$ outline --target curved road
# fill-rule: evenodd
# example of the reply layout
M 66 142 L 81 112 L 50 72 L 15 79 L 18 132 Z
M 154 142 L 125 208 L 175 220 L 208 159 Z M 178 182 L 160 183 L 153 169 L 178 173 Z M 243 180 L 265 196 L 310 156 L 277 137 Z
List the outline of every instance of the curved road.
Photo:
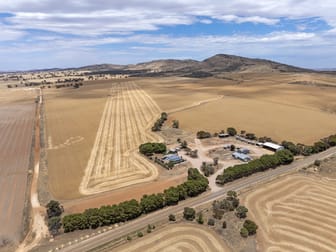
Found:
M 68 252 L 82 252 L 90 250 L 135 231 L 143 228 L 152 223 L 156 223 L 167 219 L 169 214 L 175 214 L 183 211 L 184 207 L 196 207 L 221 198 L 225 196 L 226 192 L 230 190 L 239 191 L 260 183 L 264 183 L 280 176 L 307 166 L 313 163 L 317 159 L 324 159 L 336 153 L 336 146 L 325 151 L 305 158 L 301 160 L 295 161 L 291 164 L 286 166 L 281 166 L 275 169 L 270 170 L 252 175 L 252 176 L 240 179 L 225 185 L 221 190 L 211 193 L 210 191 L 195 198 L 192 198 L 181 202 L 177 205 L 172 207 L 168 207 L 150 214 L 142 216 L 119 227 L 78 242 L 61 249 L 61 251 Z

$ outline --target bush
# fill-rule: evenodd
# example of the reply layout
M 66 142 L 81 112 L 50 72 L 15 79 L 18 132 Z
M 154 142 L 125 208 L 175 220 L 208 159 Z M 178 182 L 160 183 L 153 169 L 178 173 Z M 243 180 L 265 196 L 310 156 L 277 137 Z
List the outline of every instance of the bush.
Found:
M 138 238 L 139 237 L 143 237 L 143 233 L 140 231 L 138 232 L 137 233 Z
M 195 218 L 195 214 L 196 214 L 194 209 L 193 208 L 185 207 L 184 210 L 183 215 L 184 219 L 188 220 L 189 221 L 193 221 Z
M 207 132 L 202 130 L 203 131 L 198 131 L 196 135 L 198 139 L 210 138 L 211 137 L 211 133 Z
M 222 226 L 223 229 L 226 229 L 227 228 L 227 224 L 226 221 L 223 221 Z
M 247 229 L 243 227 L 242 229 L 241 227 L 240 234 L 241 236 L 245 238 L 249 237 L 248 236 L 248 230 Z
M 197 219 L 197 223 L 202 224 L 204 224 L 203 214 L 200 212 L 198 215 Z
M 57 201 L 51 200 L 46 206 L 47 210 L 47 214 L 48 218 L 59 216 L 63 213 L 64 209 L 63 211 L 63 206 Z
M 315 166 L 319 167 L 321 164 L 321 160 L 315 160 L 314 163 Z
M 131 241 L 132 239 L 132 238 L 129 234 L 126 239 L 128 240 L 126 241 Z
M 230 128 L 227 128 L 227 133 L 231 136 L 235 136 L 237 133 L 236 129 L 232 127 L 228 127 Z
M 236 208 L 236 212 L 235 213 L 238 218 L 246 218 L 246 213 L 247 215 L 248 210 L 247 208 L 243 206 L 240 206 Z
M 256 234 L 256 229 L 257 231 L 258 227 L 253 221 L 249 220 L 245 220 L 244 224 L 243 225 L 244 228 L 248 231 L 248 235 L 252 235 Z
M 170 222 L 171 221 L 176 221 L 176 219 L 175 215 L 171 214 L 170 214 L 168 218 Z
M 154 153 L 159 154 L 161 154 L 166 153 L 167 149 L 165 144 L 163 143 L 152 143 L 148 142 L 148 143 L 141 144 L 139 147 L 139 151 L 140 153 L 148 156 L 154 154 Z
M 209 219 L 208 221 L 208 225 L 213 226 L 215 225 L 215 220 L 213 219 Z

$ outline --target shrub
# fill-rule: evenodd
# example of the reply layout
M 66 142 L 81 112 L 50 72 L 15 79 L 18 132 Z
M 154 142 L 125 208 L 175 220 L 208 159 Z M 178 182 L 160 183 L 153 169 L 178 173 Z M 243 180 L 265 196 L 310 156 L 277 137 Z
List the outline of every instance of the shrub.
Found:
M 222 226 L 223 229 L 226 229 L 227 228 L 227 224 L 226 221 L 223 221 Z
M 247 229 L 243 227 L 242 229 L 241 227 L 240 234 L 241 236 L 245 238 L 249 237 L 248 236 L 248 230 Z
M 139 237 L 143 237 L 143 233 L 140 231 L 138 232 L 137 233 L 138 238 Z
M 215 225 L 215 220 L 213 219 L 209 219 L 208 221 L 208 225 L 213 226 Z
M 175 215 L 171 214 L 170 214 L 168 218 L 170 222 L 171 221 L 176 221 L 176 219 Z
M 202 130 L 203 131 L 198 131 L 196 135 L 198 139 L 210 138 L 211 137 L 211 133 L 207 132 Z
M 253 221 L 249 220 L 245 220 L 244 224 L 243 225 L 244 228 L 248 231 L 248 235 L 252 235 L 256 234 L 256 229 L 257 231 L 258 227 Z
M 232 127 L 228 127 L 230 128 L 227 128 L 227 133 L 231 136 L 235 136 L 237 133 L 236 129 Z
M 235 213 L 238 218 L 246 218 L 246 213 L 247 215 L 248 210 L 247 208 L 243 206 L 240 206 L 236 208 L 236 212 Z
M 185 207 L 184 210 L 183 215 L 184 219 L 191 221 L 193 221 L 195 218 L 195 210 L 193 208 Z

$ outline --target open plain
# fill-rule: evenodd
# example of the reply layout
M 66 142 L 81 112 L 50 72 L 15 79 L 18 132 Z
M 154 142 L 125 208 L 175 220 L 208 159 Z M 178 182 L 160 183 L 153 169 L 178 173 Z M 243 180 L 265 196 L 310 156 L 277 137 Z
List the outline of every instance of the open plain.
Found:
M 267 73 L 260 74 L 250 73 L 233 73 L 228 75 L 223 79 L 210 78 L 202 79 L 179 78 L 143 79 L 137 82 L 158 104 L 162 109 L 170 113 L 170 118 L 179 120 L 181 128 L 195 133 L 200 130 L 206 130 L 214 133 L 231 126 L 241 130 L 254 133 L 258 136 L 268 136 L 277 141 L 287 140 L 307 144 L 311 144 L 323 137 L 333 134 L 336 130 L 336 78 L 332 75 L 317 74 Z
M 172 224 L 139 240 L 130 243 L 116 249 L 115 251 L 120 252 L 146 251 L 151 252 L 155 252 L 164 251 L 171 252 L 175 251 L 186 252 L 190 251 L 195 252 L 215 252 L 220 251 L 227 252 L 231 251 L 225 243 L 216 233 L 205 227 L 199 225 L 185 224 Z
M 35 115 L 35 107 L 34 98 L 37 96 L 35 90 L 19 90 L 14 91 L 5 90 L 0 87 L 0 182 L 0 250 L 1 252 L 3 248 L 6 252 L 6 247 L 15 246 L 22 238 L 23 230 L 26 225 L 24 221 L 25 215 L 27 218 L 26 199 L 28 174 L 31 157 L 31 150 L 33 135 L 33 131 Z
M 253 219 L 259 227 L 257 235 L 258 246 L 260 251 L 311 251 L 328 252 L 335 251 L 336 244 L 335 239 L 335 222 L 336 212 L 334 211 L 336 204 L 335 196 L 336 190 L 335 180 L 324 178 L 299 174 L 301 175 L 291 175 L 274 181 L 262 186 L 258 186 L 255 190 L 247 193 L 243 201 L 249 210 L 249 217 Z

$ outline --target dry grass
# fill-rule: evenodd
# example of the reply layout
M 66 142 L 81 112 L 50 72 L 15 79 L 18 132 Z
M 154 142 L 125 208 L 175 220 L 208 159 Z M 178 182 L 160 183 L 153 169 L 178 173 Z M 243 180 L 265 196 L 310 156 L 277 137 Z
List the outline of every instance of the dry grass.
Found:
M 265 185 L 259 187 L 245 196 L 244 203 L 249 208 L 249 215 L 259 226 L 257 238 L 260 251 L 316 251 L 320 252 L 329 251 L 335 251 L 336 246 L 335 235 L 335 223 L 336 212 L 334 211 L 336 204 L 335 196 L 336 190 L 336 186 L 335 181 L 319 178 L 299 175 L 285 177 Z
M 200 226 L 184 224 L 172 224 L 161 230 L 157 231 L 138 240 L 125 245 L 115 249 L 115 251 L 121 252 L 144 251 L 148 252 L 169 251 L 175 251 L 186 252 L 190 251 L 195 252 L 204 252 L 231 251 L 219 236 L 215 233 L 207 228 Z
M 36 91 L 20 91 L 14 92 L 0 89 L 0 182 L 0 250 L 7 251 L 3 246 L 11 246 L 16 245 L 20 241 L 25 223 L 23 223 L 23 217 L 25 213 L 25 201 L 27 186 L 28 171 L 30 162 L 35 112 L 34 93 L 36 96 Z
M 164 110 L 171 111 L 184 107 L 190 107 L 186 110 L 171 113 L 171 118 L 179 119 L 181 128 L 194 132 L 202 129 L 214 132 L 232 126 L 262 136 L 267 135 L 279 141 L 288 140 L 309 144 L 321 138 L 334 133 L 336 129 L 336 89 L 331 85 L 336 82 L 336 78 L 330 75 L 314 74 L 230 74 L 224 79 L 201 79 L 171 78 L 143 80 L 139 80 L 140 84 Z M 289 84 L 296 81 L 307 81 L 317 84 L 311 85 Z M 212 101 L 198 105 L 199 101 L 212 100 Z
M 58 198 L 75 198 L 82 194 L 92 194 L 121 188 L 154 180 L 158 175 L 157 168 L 137 153 L 138 147 L 141 143 L 161 140 L 158 136 L 150 132 L 148 128 L 152 126 L 153 121 L 159 117 L 160 109 L 147 94 L 132 82 L 102 82 L 102 85 L 91 85 L 81 90 L 66 89 L 70 93 L 49 91 L 46 97 L 48 148 L 48 158 L 50 185 L 51 192 Z

